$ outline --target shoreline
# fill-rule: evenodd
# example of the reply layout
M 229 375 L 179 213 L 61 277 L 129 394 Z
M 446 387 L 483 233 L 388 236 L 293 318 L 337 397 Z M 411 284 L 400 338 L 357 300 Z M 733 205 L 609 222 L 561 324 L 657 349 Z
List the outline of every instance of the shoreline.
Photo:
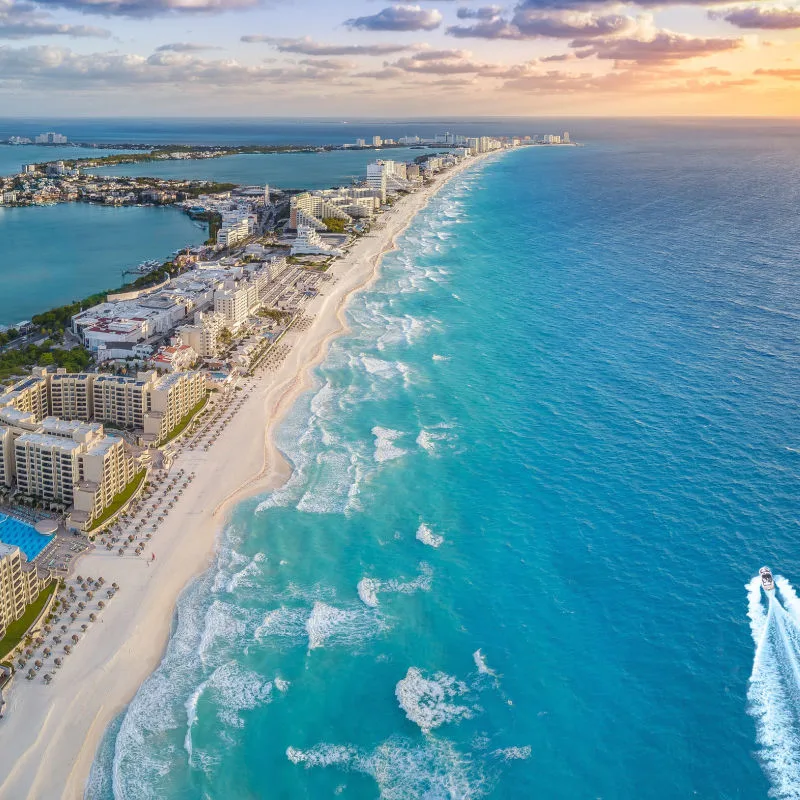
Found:
M 350 330 L 344 313 L 351 298 L 378 278 L 383 255 L 396 248 L 397 240 L 438 191 L 457 175 L 486 158 L 476 157 L 440 175 L 433 185 L 405 197 L 378 219 L 381 227 L 356 242 L 346 256 L 334 264 L 329 272 L 337 279 L 306 307 L 305 314 L 315 316 L 308 330 L 289 332 L 290 353 L 274 372 L 253 377 L 245 402 L 209 452 L 182 451 L 173 459 L 171 470 L 196 471 L 196 478 L 150 544 L 159 557 L 150 570 L 142 559 L 96 550 L 80 559 L 80 572 L 119 582 L 121 596 L 103 612 L 102 623 L 91 627 L 50 686 L 16 678 L 0 729 L 0 798 L 81 798 L 103 733 L 161 661 L 168 642 L 177 601 L 184 588 L 214 561 L 218 536 L 237 503 L 284 484 L 292 470 L 274 442 L 274 431 L 299 396 L 313 385 L 312 371 L 325 357 L 332 341 Z

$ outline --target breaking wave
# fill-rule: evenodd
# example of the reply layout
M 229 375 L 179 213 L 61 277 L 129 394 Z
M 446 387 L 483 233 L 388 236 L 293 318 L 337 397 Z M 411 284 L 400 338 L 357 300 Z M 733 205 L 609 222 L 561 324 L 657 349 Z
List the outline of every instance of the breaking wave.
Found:
M 428 679 L 417 667 L 411 667 L 404 678 L 397 683 L 395 692 L 398 702 L 409 720 L 418 725 L 423 732 L 427 733 L 447 723 L 456 722 L 473 716 L 473 709 L 469 706 L 457 704 L 457 700 L 469 692 L 469 686 L 444 672 L 438 672 Z
M 433 569 L 426 563 L 422 561 L 419 565 L 420 574 L 415 580 L 405 581 L 401 579 L 394 579 L 383 581 L 365 576 L 359 582 L 357 588 L 359 597 L 365 605 L 375 608 L 379 605 L 378 594 L 397 593 L 408 594 L 418 591 L 429 591 L 432 583 Z
M 444 537 L 438 534 L 435 534 L 426 523 L 421 523 L 418 528 L 416 534 L 416 539 L 424 544 L 437 549 L 444 541 Z

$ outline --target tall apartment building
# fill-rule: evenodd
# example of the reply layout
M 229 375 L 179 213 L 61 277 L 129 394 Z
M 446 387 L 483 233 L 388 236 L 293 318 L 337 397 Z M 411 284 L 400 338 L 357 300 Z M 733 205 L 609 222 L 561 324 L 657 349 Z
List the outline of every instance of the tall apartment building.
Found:
M 31 413 L 35 421 L 40 421 L 49 414 L 49 401 L 48 382 L 46 378 L 40 375 L 34 375 L 19 382 L 8 392 L 0 396 L 0 408 L 13 407 L 19 411 Z
M 0 637 L 4 636 L 9 625 L 22 617 L 27 605 L 36 600 L 43 588 L 47 585 L 47 581 L 39 576 L 35 567 L 26 563 L 19 547 L 0 543 Z
M 46 501 L 71 505 L 73 500 L 73 490 L 79 479 L 79 457 L 82 447 L 81 442 L 50 434 L 25 432 L 15 440 L 14 455 L 17 487 L 23 494 L 41 498 Z
M 220 335 L 226 327 L 225 315 L 212 311 L 196 312 L 193 324 L 182 326 L 175 331 L 182 344 L 190 346 L 202 358 L 214 358 L 219 355 L 221 347 Z
M 374 190 L 378 193 L 382 204 L 386 202 L 387 178 L 387 174 L 382 163 L 376 162 L 367 166 L 367 172 L 366 181 L 369 188 Z
M 326 226 L 323 220 L 327 218 L 339 219 L 346 223 L 351 221 L 350 217 L 338 204 L 340 192 L 336 191 L 328 191 L 324 192 L 317 191 L 313 192 L 304 192 L 294 196 L 290 200 L 290 227 L 296 229 L 302 226 L 311 227 L 317 230 L 325 230 Z
M 96 375 L 84 373 L 68 373 L 64 370 L 60 370 L 55 374 L 50 376 L 50 410 L 52 415 L 63 419 L 88 421 L 94 418 L 93 388 Z
M 251 310 L 257 306 L 260 300 L 258 283 L 251 281 L 238 281 L 230 280 L 225 282 L 222 289 L 214 292 L 214 311 L 224 318 L 226 327 L 233 331 L 237 330 L 248 318 Z
M 204 398 L 206 393 L 204 378 L 200 372 L 171 373 L 158 380 L 148 392 L 148 411 L 144 423 L 144 433 L 146 438 L 160 443 L 196 405 Z
M 79 481 L 73 490 L 73 509 L 69 517 L 73 524 L 86 528 L 110 506 L 118 494 L 122 492 L 134 478 L 136 473 L 136 462 L 126 453 L 123 440 L 117 437 L 107 436 L 91 442 L 79 456 Z
M 151 383 L 153 373 L 141 373 L 134 377 L 124 377 L 109 375 L 96 375 L 93 387 L 93 398 L 94 418 L 122 429 L 142 429 L 147 406 L 146 395 Z

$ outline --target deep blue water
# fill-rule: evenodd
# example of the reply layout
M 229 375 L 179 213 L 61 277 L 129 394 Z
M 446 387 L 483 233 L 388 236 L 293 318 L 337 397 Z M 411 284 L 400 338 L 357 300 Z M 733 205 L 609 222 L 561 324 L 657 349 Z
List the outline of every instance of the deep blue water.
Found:
M 334 344 L 312 390 L 295 405 L 278 438 L 296 469 L 286 488 L 239 507 L 220 541 L 216 565 L 184 591 L 166 658 L 104 738 L 89 785 L 89 798 L 533 798 L 629 800 L 715 799 L 799 796 L 797 603 L 787 582 L 767 615 L 752 577 L 765 562 L 792 581 L 800 574 L 798 513 L 800 256 L 796 213 L 800 183 L 796 127 L 763 123 L 755 139 L 748 124 L 690 129 L 652 125 L 576 149 L 541 149 L 512 152 L 456 178 L 421 214 L 385 261 L 382 278 L 348 308 L 353 331 Z
M 0 208 L 0 241 L 2 245 L 0 264 L 0 325 L 10 325 L 57 306 L 85 298 L 93 293 L 116 288 L 136 276 L 123 276 L 123 270 L 134 268 L 144 260 L 167 259 L 177 250 L 188 245 L 201 244 L 207 237 L 207 226 L 193 221 L 176 208 L 138 207 L 110 207 L 80 203 L 66 203 L 48 206 Z

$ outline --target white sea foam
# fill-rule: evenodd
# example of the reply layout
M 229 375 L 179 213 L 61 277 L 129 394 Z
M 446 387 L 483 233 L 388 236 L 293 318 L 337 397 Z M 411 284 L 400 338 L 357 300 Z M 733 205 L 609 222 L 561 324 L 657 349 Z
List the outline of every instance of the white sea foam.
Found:
M 369 775 L 376 781 L 379 800 L 474 800 L 483 793 L 485 779 L 476 764 L 469 758 L 460 753 L 450 741 L 427 736 L 420 744 L 395 735 L 371 751 L 363 751 L 353 746 L 323 743 L 306 750 L 290 747 L 286 751 L 287 759 L 308 769 L 318 767 L 332 767 Z
M 497 672 L 491 669 L 488 665 L 485 657 L 480 648 L 473 653 L 473 657 L 478 673 L 497 678 Z
M 407 452 L 393 443 L 404 435 L 402 432 L 377 426 L 372 428 L 372 433 L 375 438 L 375 451 L 374 458 L 376 462 L 381 463 L 399 458 L 406 454 Z
M 434 533 L 430 527 L 425 523 L 421 523 L 418 528 L 416 534 L 416 539 L 426 545 L 437 548 L 444 542 L 444 537 Z
M 530 758 L 532 751 L 531 746 L 514 746 L 506 748 L 500 749 L 494 751 L 495 756 L 505 761 L 520 760 L 526 760 Z
M 246 622 L 238 617 L 240 610 L 237 606 L 215 599 L 206 612 L 202 634 L 197 651 L 201 659 L 205 661 L 214 653 L 217 641 L 221 639 L 229 646 L 242 639 L 246 632 Z
M 261 624 L 256 628 L 254 636 L 257 641 L 262 641 L 270 637 L 277 637 L 301 640 L 306 637 L 306 621 L 309 613 L 303 608 L 293 608 L 281 607 L 268 611 L 265 615 Z
M 273 688 L 273 681 L 265 680 L 255 672 L 244 667 L 233 660 L 217 667 L 206 683 L 206 690 L 214 695 L 218 720 L 232 727 L 239 728 L 244 727 L 244 721 L 240 712 L 253 709 L 270 701 Z
M 188 761 L 191 766 L 192 763 L 193 750 L 192 741 L 192 729 L 197 719 L 197 705 L 206 687 L 207 683 L 205 680 L 195 689 L 187 700 L 185 705 L 187 716 L 187 727 L 184 742 L 184 746 L 188 756 Z
M 471 717 L 473 712 L 470 707 L 453 702 L 468 692 L 467 685 L 453 677 L 439 671 L 430 678 L 426 678 L 420 670 L 415 667 L 411 667 L 404 678 L 397 683 L 395 693 L 401 708 L 405 711 L 407 718 L 419 726 L 423 732 L 428 733 L 444 724 Z
M 747 586 L 748 596 L 748 612 L 755 648 L 754 663 L 748 690 L 749 711 L 756 721 L 757 738 L 760 746 L 759 756 L 772 785 L 771 795 L 778 798 L 793 799 L 800 796 L 800 742 L 796 733 L 800 725 L 800 630 L 797 619 L 797 596 L 788 581 L 778 576 L 775 583 L 781 595 L 771 592 L 768 599 L 768 610 L 764 611 L 759 578 L 755 577 Z
M 381 586 L 381 582 L 373 578 L 365 577 L 358 582 L 357 589 L 359 597 L 366 606 L 373 607 L 377 607 L 379 602 L 377 594 Z
M 443 355 L 434 353 L 432 356 L 432 360 L 435 361 L 449 361 L 451 357 Z
M 383 622 L 373 613 L 361 608 L 340 608 L 318 601 L 314 605 L 305 625 L 308 641 L 309 652 L 326 644 L 341 645 L 351 645 L 358 644 L 383 630 Z
M 408 594 L 418 591 L 429 591 L 432 584 L 433 569 L 426 563 L 422 561 L 419 565 L 420 574 L 415 579 L 408 581 L 404 579 L 394 579 L 383 581 L 365 576 L 358 582 L 357 589 L 360 598 L 365 605 L 373 608 L 379 605 L 378 595 L 382 593 L 397 593 Z

